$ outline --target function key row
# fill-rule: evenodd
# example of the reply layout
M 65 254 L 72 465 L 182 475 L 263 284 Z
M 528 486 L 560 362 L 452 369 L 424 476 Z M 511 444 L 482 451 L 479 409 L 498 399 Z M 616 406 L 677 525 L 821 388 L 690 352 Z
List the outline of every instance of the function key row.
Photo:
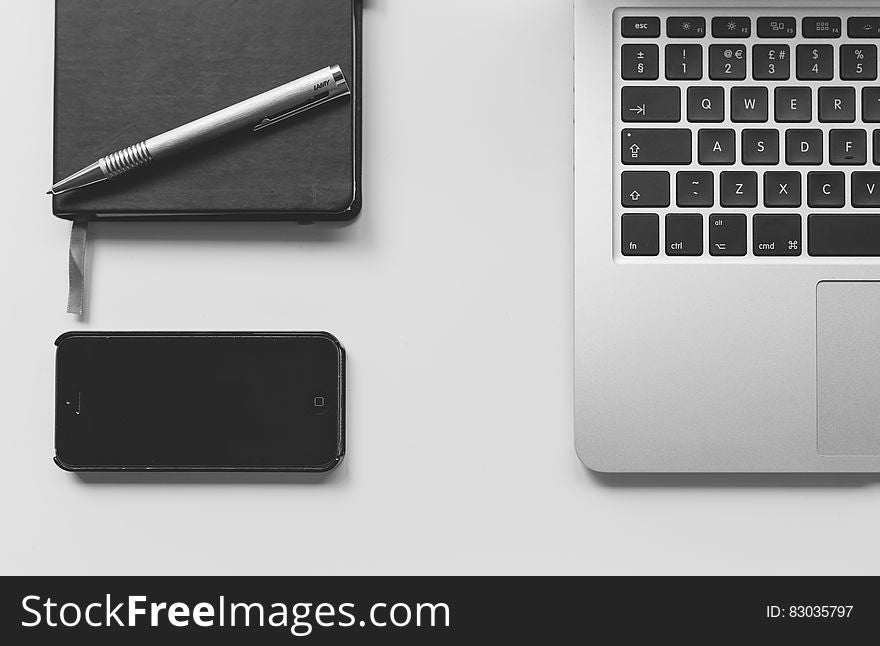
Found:
M 741 44 L 715 44 L 708 47 L 708 75 L 711 80 L 728 81 L 745 80 L 748 75 L 749 54 L 746 46 Z M 878 46 L 873 44 L 840 45 L 838 75 L 841 80 L 863 81 L 876 80 L 878 76 Z M 664 51 L 664 72 L 666 80 L 700 80 L 704 77 L 703 46 L 699 44 L 668 44 Z M 797 79 L 807 81 L 835 79 L 835 47 L 831 45 L 797 45 L 794 72 Z M 621 75 L 624 80 L 657 80 L 661 71 L 660 51 L 657 44 L 623 44 L 621 58 Z M 790 80 L 792 73 L 791 53 L 789 45 L 754 45 L 752 49 L 752 79 L 757 80 Z
M 729 93 L 723 86 L 693 86 L 686 89 L 686 120 L 693 123 L 723 122 L 728 116 L 728 105 L 724 98 L 729 94 L 729 116 L 733 122 L 762 123 L 771 120 L 771 103 L 768 88 L 759 86 L 730 88 Z M 676 86 L 626 86 L 621 89 L 621 120 L 627 123 L 675 123 L 682 120 L 682 89 Z M 773 94 L 773 116 L 778 123 L 807 123 L 813 121 L 813 93 L 810 87 L 776 87 Z M 854 123 L 857 116 L 857 91 L 851 87 L 823 87 L 818 89 L 818 119 L 824 123 Z M 880 87 L 864 87 L 861 93 L 861 121 L 868 123 L 880 123 Z
M 880 257 L 880 214 L 857 215 L 847 214 L 810 214 L 807 218 L 807 253 L 814 257 Z M 797 257 L 802 255 L 802 219 L 800 214 L 756 214 L 751 219 L 753 255 L 757 257 Z M 708 254 L 717 257 L 741 257 L 747 255 L 747 216 L 741 213 L 709 214 L 708 221 Z M 675 213 L 665 216 L 665 255 L 671 257 L 704 256 L 704 220 L 701 214 Z M 621 223 L 621 253 L 625 256 L 660 256 L 660 216 L 656 213 L 634 213 L 623 215 Z
M 666 35 L 670 38 L 701 38 L 707 35 L 706 18 L 701 16 L 673 16 L 666 19 Z M 752 21 L 750 17 L 738 16 L 714 17 L 711 22 L 711 35 L 715 38 L 749 38 L 752 34 Z M 661 34 L 661 19 L 655 16 L 627 16 L 622 19 L 621 30 L 624 38 L 659 38 Z M 757 34 L 759 38 L 794 38 L 797 34 L 797 19 L 793 17 L 759 17 L 756 22 L 757 26 Z M 802 33 L 804 38 L 839 38 L 842 34 L 842 23 L 840 17 L 807 17 L 802 20 Z M 850 38 L 880 38 L 880 17 L 850 17 L 847 22 L 847 33 Z

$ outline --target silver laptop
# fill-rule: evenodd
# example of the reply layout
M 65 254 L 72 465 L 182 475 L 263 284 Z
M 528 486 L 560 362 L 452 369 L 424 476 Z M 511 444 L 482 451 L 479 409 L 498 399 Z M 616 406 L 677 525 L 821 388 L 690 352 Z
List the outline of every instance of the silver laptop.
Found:
M 575 0 L 576 449 L 591 470 L 610 472 L 880 472 L 880 81 L 878 77 L 880 5 L 857 0 L 841 5 L 824 2 L 677 2 L 646 0 L 620 7 L 615 0 Z

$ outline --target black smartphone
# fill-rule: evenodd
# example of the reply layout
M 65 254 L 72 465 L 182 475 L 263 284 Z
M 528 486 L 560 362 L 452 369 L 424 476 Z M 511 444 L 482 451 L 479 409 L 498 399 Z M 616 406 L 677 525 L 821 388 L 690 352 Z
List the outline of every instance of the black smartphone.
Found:
M 124 333 L 67 333 L 56 341 L 56 399 L 55 462 L 65 471 L 273 471 L 326 472 L 340 464 L 345 452 L 345 351 L 337 339 L 327 333 Z

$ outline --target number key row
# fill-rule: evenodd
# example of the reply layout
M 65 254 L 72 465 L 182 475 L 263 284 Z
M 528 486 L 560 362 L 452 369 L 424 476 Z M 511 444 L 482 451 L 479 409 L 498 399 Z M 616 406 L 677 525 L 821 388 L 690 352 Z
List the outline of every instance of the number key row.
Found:
M 716 44 L 709 46 L 708 76 L 713 80 L 745 80 L 748 75 L 748 49 L 743 44 Z M 660 50 L 657 44 L 624 44 L 622 48 L 621 74 L 624 80 L 657 80 L 660 76 Z M 665 79 L 670 80 L 699 80 L 703 78 L 703 46 L 699 44 L 670 44 L 665 47 Z M 796 49 L 795 73 L 799 80 L 834 80 L 835 60 L 835 47 L 831 45 L 799 45 Z M 873 44 L 860 45 L 840 45 L 839 78 L 843 80 L 875 80 L 878 76 L 878 47 Z M 788 80 L 791 76 L 791 58 L 789 45 L 753 45 L 752 79 L 757 80 Z

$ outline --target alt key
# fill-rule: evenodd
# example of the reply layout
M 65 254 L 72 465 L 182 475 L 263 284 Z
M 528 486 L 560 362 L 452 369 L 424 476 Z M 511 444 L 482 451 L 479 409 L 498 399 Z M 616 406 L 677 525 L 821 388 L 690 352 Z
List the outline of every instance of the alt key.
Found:
M 712 214 L 709 221 L 709 233 L 710 255 L 715 256 L 746 256 L 746 214 Z

